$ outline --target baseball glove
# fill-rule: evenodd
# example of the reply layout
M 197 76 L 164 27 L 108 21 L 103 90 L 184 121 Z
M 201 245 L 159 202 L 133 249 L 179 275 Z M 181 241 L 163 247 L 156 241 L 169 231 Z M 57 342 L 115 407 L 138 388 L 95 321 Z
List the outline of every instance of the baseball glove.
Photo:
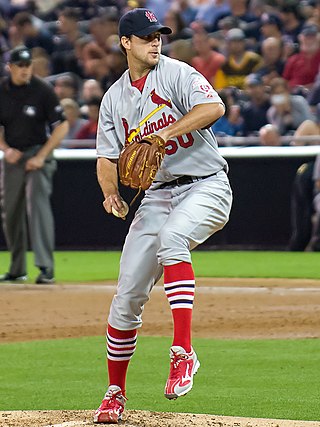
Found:
M 120 181 L 123 185 L 128 186 L 134 189 L 145 190 L 149 188 L 152 183 L 164 157 L 165 151 L 165 141 L 159 136 L 155 134 L 147 136 L 139 141 L 135 141 L 125 146 L 120 155 L 118 164 Z

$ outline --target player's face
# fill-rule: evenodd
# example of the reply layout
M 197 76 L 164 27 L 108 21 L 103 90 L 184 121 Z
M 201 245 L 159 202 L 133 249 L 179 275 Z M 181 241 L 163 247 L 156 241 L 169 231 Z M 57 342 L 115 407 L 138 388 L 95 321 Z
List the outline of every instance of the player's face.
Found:
M 130 46 L 128 51 L 127 49 L 127 54 L 131 56 L 134 60 L 144 64 L 149 67 L 153 67 L 159 62 L 162 44 L 161 36 L 161 32 L 156 32 L 147 36 L 141 37 L 135 36 L 133 35 L 130 39 Z
M 11 64 L 9 65 L 11 76 L 11 78 L 14 84 L 19 85 L 23 85 L 29 83 L 30 80 L 32 75 L 32 64 L 26 63 L 22 63 L 20 64 Z

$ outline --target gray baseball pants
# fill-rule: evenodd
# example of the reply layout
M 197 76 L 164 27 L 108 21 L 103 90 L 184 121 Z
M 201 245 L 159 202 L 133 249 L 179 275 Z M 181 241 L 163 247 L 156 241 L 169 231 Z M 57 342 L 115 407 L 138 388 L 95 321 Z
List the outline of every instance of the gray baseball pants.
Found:
M 123 249 L 120 264 L 120 269 L 117 292 L 112 301 L 108 321 L 111 326 L 120 330 L 131 330 L 141 327 L 142 323 L 141 315 L 145 304 L 153 287 L 161 277 L 163 272 L 163 266 L 175 264 L 181 262 L 191 262 L 190 251 L 224 226 L 228 220 L 232 202 L 232 194 L 227 176 L 224 171 L 220 171 L 216 175 L 191 184 L 157 189 L 153 186 L 147 191 L 131 225 Z
M 50 197 L 52 193 L 52 181 L 53 175 L 56 169 L 56 161 L 53 159 L 48 159 L 42 169 L 26 172 L 25 167 L 26 160 L 35 155 L 40 147 L 34 147 L 24 152 L 22 159 L 16 164 L 10 164 L 2 159 L 1 165 L 0 196 L 2 223 L 7 246 L 11 254 L 11 262 L 9 271 L 10 275 L 19 276 L 27 273 L 26 260 L 26 254 L 28 247 L 28 233 L 30 239 L 31 247 L 35 257 L 35 265 L 39 267 L 44 267 L 53 268 L 54 264 L 53 255 L 55 241 L 54 240 L 54 221 L 51 206 Z

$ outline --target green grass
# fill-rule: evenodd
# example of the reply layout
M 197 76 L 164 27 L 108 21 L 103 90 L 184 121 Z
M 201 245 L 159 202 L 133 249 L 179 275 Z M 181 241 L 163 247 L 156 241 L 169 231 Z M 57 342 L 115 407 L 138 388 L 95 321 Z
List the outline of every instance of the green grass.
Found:
M 140 337 L 137 350 L 130 366 L 127 385 L 128 395 L 128 409 L 201 413 L 240 416 L 310 420 L 320 420 L 319 394 L 320 388 L 320 339 L 284 340 L 219 340 L 195 339 L 194 344 L 202 365 L 195 379 L 195 386 L 192 392 L 185 397 L 174 401 L 168 401 L 162 396 L 168 370 L 168 349 L 170 345 L 170 338 L 154 337 Z M 90 337 L 86 338 L 4 344 L 0 345 L 0 410 L 65 409 L 93 409 L 98 406 L 105 390 L 106 375 L 103 338 Z
M 301 278 L 320 279 L 320 253 L 281 252 L 227 251 L 194 251 L 192 256 L 196 277 L 263 277 L 286 278 Z M 105 252 L 75 251 L 69 252 L 57 251 L 55 255 L 56 263 L 56 276 L 58 281 L 65 282 L 78 282 L 112 280 L 116 280 L 119 266 L 120 252 Z M 38 271 L 33 265 L 33 254 L 28 253 L 29 276 L 32 282 Z M 6 271 L 9 261 L 9 253 L 1 251 L 0 255 L 2 272 Z

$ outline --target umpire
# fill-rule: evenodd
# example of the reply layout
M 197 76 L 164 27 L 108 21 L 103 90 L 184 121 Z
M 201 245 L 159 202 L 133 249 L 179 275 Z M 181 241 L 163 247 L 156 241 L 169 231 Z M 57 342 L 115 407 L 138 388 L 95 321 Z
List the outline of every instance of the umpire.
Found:
M 11 262 L 9 271 L 0 277 L 1 282 L 17 282 L 26 279 L 26 254 L 28 246 L 28 229 L 32 249 L 35 256 L 35 264 L 40 270 L 35 283 L 44 284 L 54 283 L 54 262 L 53 258 L 54 244 L 54 223 L 50 199 L 52 191 L 52 180 L 56 167 L 56 162 L 53 158 L 52 152 L 61 142 L 68 130 L 68 125 L 63 116 L 62 109 L 52 87 L 40 79 L 32 76 L 32 59 L 30 50 L 23 46 L 18 46 L 10 52 L 9 61 L 7 65 L 8 75 L 0 84 L 0 150 L 4 151 L 1 165 L 0 195 L 2 223 L 8 248 L 11 254 Z

